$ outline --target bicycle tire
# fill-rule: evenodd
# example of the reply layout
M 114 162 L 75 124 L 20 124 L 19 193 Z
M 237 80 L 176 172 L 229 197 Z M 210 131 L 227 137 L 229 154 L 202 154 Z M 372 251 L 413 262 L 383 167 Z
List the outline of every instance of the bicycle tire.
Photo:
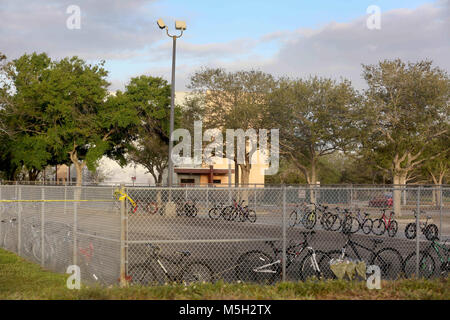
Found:
M 376 219 L 375 221 L 374 219 L 372 231 L 375 235 L 379 235 L 380 236 L 384 234 L 386 230 L 386 226 L 384 221 L 381 219 Z
M 280 274 L 279 266 L 273 265 L 267 271 L 271 272 L 258 272 L 253 270 L 258 267 L 273 263 L 273 260 L 270 256 L 263 252 L 258 250 L 253 250 L 247 252 L 243 254 L 238 258 L 237 263 L 235 269 L 235 274 L 238 280 L 245 282 L 252 282 L 262 284 L 269 284 L 273 283 L 274 279 Z
M 405 235 L 407 239 L 415 239 L 416 235 L 417 235 L 416 224 L 417 223 L 410 223 L 406 226 L 405 231 Z
M 316 216 L 314 212 L 312 211 L 304 215 L 304 218 L 302 222 L 306 229 L 310 230 L 313 229 L 316 223 Z
M 182 282 L 189 285 L 195 283 L 212 283 L 214 279 L 213 278 L 213 273 L 211 268 L 206 263 L 199 261 L 193 261 L 184 266 L 182 271 L 181 278 Z
M 347 215 L 341 222 L 341 228 L 343 233 L 346 234 L 350 234 L 355 233 L 358 231 L 359 227 L 359 224 L 356 219 L 349 215 Z M 357 224 L 358 226 L 358 227 L 353 228 L 354 224 Z
M 370 234 L 372 231 L 373 224 L 373 220 L 369 218 L 362 223 L 361 229 L 365 235 Z
M 388 236 L 391 237 L 395 237 L 396 234 L 398 230 L 398 224 L 396 220 L 392 220 L 389 226 L 388 231 Z
M 151 214 L 152 215 L 156 214 L 157 213 L 159 208 L 158 207 L 157 203 L 155 202 L 151 202 L 146 205 L 146 209 L 147 213 Z
M 249 209 L 247 213 L 247 219 L 248 219 L 250 223 L 255 223 L 257 219 L 257 215 L 255 211 L 256 210 L 250 209 Z
M 331 278 L 331 270 L 328 263 L 324 263 L 327 261 L 329 262 L 332 258 L 327 255 L 327 253 L 316 249 L 315 253 L 316 257 L 314 262 L 313 256 L 313 252 L 309 252 L 304 258 L 301 263 L 300 277 L 302 281 L 305 281 L 313 279 L 322 280 Z M 323 265 L 320 264 L 321 260 Z
M 405 277 L 410 278 L 423 278 L 427 279 L 431 278 L 434 274 L 436 269 L 435 262 L 432 256 L 428 252 L 424 251 L 420 251 L 419 256 L 420 257 L 419 264 L 419 275 L 416 274 L 416 252 L 410 253 L 405 260 L 403 266 Z
M 153 268 L 149 267 L 147 263 L 143 263 L 145 264 L 138 264 L 131 267 L 129 269 L 127 276 L 130 285 L 133 285 L 146 286 L 158 284 L 158 282 L 154 272 Z
M 434 224 L 430 224 L 425 228 L 424 233 L 424 234 L 427 240 L 431 241 L 438 237 L 439 233 L 438 232 L 438 227 Z
M 297 223 L 297 213 L 295 209 L 294 211 L 292 211 L 289 217 L 289 227 L 294 227 Z
M 341 227 L 341 223 L 339 217 L 335 214 L 330 214 L 327 218 L 327 222 L 328 230 L 331 231 L 338 231 Z
M 398 250 L 393 248 L 387 247 L 376 252 L 373 256 L 370 262 L 371 265 L 376 265 L 380 268 L 381 272 L 381 276 L 383 280 L 394 280 L 398 279 L 403 272 L 403 267 L 404 263 L 401 255 Z
M 222 209 L 218 207 L 212 207 L 208 212 L 208 216 L 213 220 L 218 220 L 220 218 Z
M 222 214 L 224 218 L 224 220 L 229 221 L 233 221 L 235 218 L 235 211 L 236 211 L 234 207 L 232 206 L 227 206 L 229 207 L 225 207 Z

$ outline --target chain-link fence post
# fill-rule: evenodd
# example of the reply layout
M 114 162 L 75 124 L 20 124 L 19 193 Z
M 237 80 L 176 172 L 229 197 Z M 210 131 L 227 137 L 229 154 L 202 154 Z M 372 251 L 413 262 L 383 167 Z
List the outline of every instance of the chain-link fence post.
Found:
M 64 215 L 66 215 L 67 203 L 67 182 L 64 187 Z
M 283 206 L 282 204 L 283 210 L 283 219 L 282 231 L 283 235 L 282 262 L 282 281 L 286 281 L 286 231 L 286 187 L 284 184 L 282 189 L 283 195 Z
M 440 205 L 439 203 L 440 208 L 439 229 L 439 239 L 442 239 L 442 224 L 443 206 L 443 187 L 441 183 L 439 191 Z
M 72 187 L 73 189 L 74 202 L 73 203 L 73 255 L 72 259 L 73 261 L 73 265 L 78 265 L 77 259 L 78 257 L 77 251 L 78 252 L 77 244 L 78 216 L 77 218 L 78 204 L 77 198 L 78 194 L 78 187 Z
M 126 244 L 127 223 L 126 218 L 127 220 L 126 213 L 126 198 L 121 196 L 120 205 L 121 226 L 120 243 L 120 286 L 123 287 L 127 285 L 126 278 L 126 250 L 127 242 Z M 125 195 L 125 188 L 123 184 L 121 184 L 121 193 Z
M 419 264 L 420 256 L 419 258 L 420 252 L 420 243 L 419 239 L 420 223 L 420 204 L 421 198 L 420 200 L 421 194 L 421 186 L 419 186 L 417 190 L 417 205 L 416 212 L 417 210 L 416 221 L 416 260 L 415 269 L 416 275 L 419 275 Z
M 22 250 L 21 251 L 22 245 L 22 203 L 19 201 L 17 206 L 18 214 L 18 247 L 17 245 L 18 251 L 18 255 L 21 256 Z M 20 200 L 21 200 L 22 196 L 22 189 L 23 188 L 19 187 L 18 192 L 18 200 Z
M 41 210 L 41 264 L 44 268 L 45 264 L 44 258 L 45 256 L 45 233 L 44 235 L 45 229 L 45 202 L 42 200 L 45 200 L 45 189 L 43 186 L 41 189 L 41 197 L 42 201 Z
M 353 204 L 353 185 L 350 185 L 350 208 L 352 208 Z

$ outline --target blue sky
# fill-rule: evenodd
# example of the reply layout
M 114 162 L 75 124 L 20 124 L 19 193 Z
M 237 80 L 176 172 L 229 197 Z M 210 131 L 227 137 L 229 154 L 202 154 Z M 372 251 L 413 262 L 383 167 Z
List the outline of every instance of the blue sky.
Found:
M 178 44 L 177 57 L 177 90 L 184 90 L 191 74 L 203 66 L 222 67 L 230 70 L 247 69 L 258 69 L 278 75 L 304 77 L 313 74 L 337 78 L 346 76 L 361 88 L 360 63 L 375 63 L 382 59 L 398 57 L 407 60 L 431 59 L 444 69 L 449 69 L 449 0 L 363 0 L 267 1 L 245 0 L 213 1 L 195 0 L 191 1 L 171 0 L 77 0 L 1 0 L 0 5 L 0 50 L 12 58 L 31 51 L 46 52 L 55 58 L 73 55 L 78 55 L 94 63 L 102 59 L 106 60 L 106 67 L 110 72 L 111 90 L 123 88 L 130 77 L 145 74 L 169 78 L 171 65 L 171 40 L 156 25 L 157 18 L 163 18 L 172 30 L 175 19 L 186 20 L 188 28 Z M 65 25 L 67 5 L 79 5 L 82 15 L 80 30 L 67 30 Z M 366 10 L 371 4 L 381 7 L 382 30 L 367 30 L 364 23 L 368 16 Z

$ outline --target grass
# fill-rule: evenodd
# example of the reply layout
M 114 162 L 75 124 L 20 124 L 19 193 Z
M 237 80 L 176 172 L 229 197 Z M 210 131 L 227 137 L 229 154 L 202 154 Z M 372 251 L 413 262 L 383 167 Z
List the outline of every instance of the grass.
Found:
M 281 299 L 285 300 L 300 299 L 438 299 L 450 300 L 450 285 L 448 280 L 401 280 L 393 282 L 383 281 L 381 290 L 368 290 L 363 282 L 336 281 L 308 282 L 289 282 L 281 283 L 271 286 L 262 286 L 249 284 L 220 282 L 212 284 L 199 284 L 190 286 L 178 285 L 169 285 L 154 287 L 138 287 L 120 288 L 115 286 L 106 288 L 84 286 L 79 290 L 70 290 L 66 288 L 67 275 L 58 274 L 44 270 L 38 265 L 27 261 L 16 255 L 0 249 L 0 299 L 37 299 L 41 300 L 68 299 L 82 300 L 141 299 L 181 299 L 205 300 L 209 299 L 222 300 L 247 299 Z

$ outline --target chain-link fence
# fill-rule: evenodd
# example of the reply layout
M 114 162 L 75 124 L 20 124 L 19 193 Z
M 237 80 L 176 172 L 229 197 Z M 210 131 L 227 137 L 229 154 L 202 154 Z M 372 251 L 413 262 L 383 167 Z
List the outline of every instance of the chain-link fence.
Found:
M 438 186 L 354 187 L 284 186 L 228 188 L 194 187 L 157 188 L 145 187 L 122 187 L 118 193 L 117 187 L 53 187 L 6 185 L 0 187 L 0 246 L 55 271 L 64 272 L 70 264 L 80 266 L 83 280 L 114 284 L 121 280 L 139 284 L 203 281 L 246 281 L 268 283 L 285 280 L 292 281 L 304 280 L 312 277 L 320 279 L 365 277 L 367 267 L 375 265 L 379 268 L 382 279 L 397 279 L 403 277 L 446 277 L 449 271 L 450 205 L 450 188 Z

